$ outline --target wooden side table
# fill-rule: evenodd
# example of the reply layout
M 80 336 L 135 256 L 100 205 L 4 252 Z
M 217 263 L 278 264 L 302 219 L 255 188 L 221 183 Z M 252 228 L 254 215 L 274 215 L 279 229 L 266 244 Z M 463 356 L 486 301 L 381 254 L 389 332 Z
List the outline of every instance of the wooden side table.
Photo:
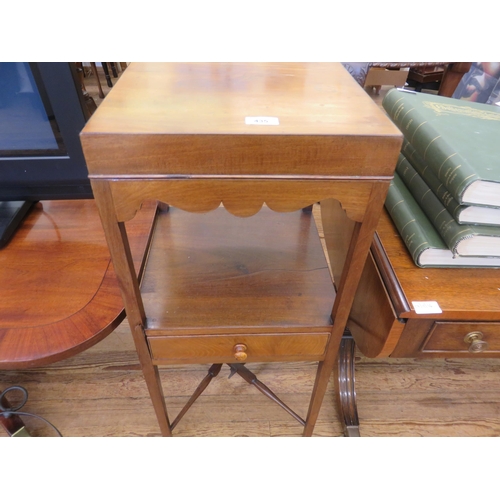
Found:
M 337 381 L 340 407 L 347 434 L 359 433 L 359 422 L 357 416 L 354 374 L 354 342 L 366 357 L 455 358 L 500 358 L 500 270 L 491 268 L 481 269 L 460 269 L 420 268 L 415 265 L 389 215 L 383 210 L 370 253 L 366 262 L 352 308 L 348 324 L 352 337 L 346 336 L 343 341 L 339 358 Z M 342 257 L 342 249 L 346 247 L 353 231 L 353 222 L 348 220 L 340 206 L 336 203 L 325 230 L 325 239 L 340 242 L 335 248 L 337 259 Z M 442 311 L 437 313 L 421 312 L 413 302 L 436 302 Z M 338 276 L 341 271 L 333 261 L 334 276 Z
M 39 203 L 34 206 L 10 242 L 0 250 L 0 280 L 2 287 L 0 306 L 0 370 L 18 370 L 42 366 L 70 357 L 94 345 L 114 330 L 125 317 L 120 291 L 94 200 L 58 200 Z M 157 205 L 149 202 L 128 226 L 134 265 L 137 273 L 141 275 Z M 12 413 L 10 417 L 0 416 L 0 423 L 11 436 L 24 430 L 24 422 Z M 9 407 L 6 395 L 0 402 L 5 409 Z M 8 387 L 0 387 L 0 393 L 4 390 L 9 391 Z
M 0 369 L 7 370 L 34 368 L 65 359 L 85 350 L 103 339 L 116 328 L 125 317 L 119 288 L 95 202 L 91 200 L 42 201 L 34 207 L 8 245 L 0 250 L 0 276 L 2 284 L 2 299 L 0 303 Z M 142 272 L 151 229 L 156 211 L 156 205 L 149 203 L 128 228 L 135 268 L 138 273 Z
M 312 435 L 358 283 L 403 139 L 399 131 L 339 64 L 144 64 L 132 63 L 83 130 L 81 138 L 94 193 L 121 288 L 130 326 L 162 434 L 167 436 L 224 363 L 304 424 L 304 436 Z M 318 371 L 307 417 L 303 420 L 255 377 L 245 364 L 255 361 L 283 362 L 293 360 L 318 360 Z M 322 211 L 328 214 L 330 198 L 338 199 L 356 226 L 335 291 L 310 213 L 299 210 L 321 200 Z M 158 365 L 213 362 L 207 375 L 179 416 L 170 423 L 158 374 Z M 140 283 L 132 266 L 125 222 L 132 219 L 144 200 L 153 198 L 164 204 L 158 215 L 144 280 Z

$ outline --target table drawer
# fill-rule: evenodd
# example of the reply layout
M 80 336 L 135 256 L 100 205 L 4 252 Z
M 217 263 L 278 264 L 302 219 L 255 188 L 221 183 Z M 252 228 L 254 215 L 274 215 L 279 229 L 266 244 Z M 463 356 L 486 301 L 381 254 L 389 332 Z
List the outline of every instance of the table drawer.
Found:
M 440 352 L 453 354 L 458 353 L 470 354 L 472 356 L 478 356 L 495 353 L 500 355 L 500 323 L 488 322 L 435 322 L 432 327 L 421 349 L 421 353 L 433 353 Z
M 159 364 L 166 363 L 170 364 L 181 363 L 224 363 L 274 361 L 318 361 L 324 358 L 326 346 L 329 338 L 329 333 L 311 333 L 299 334 L 265 334 L 243 335 L 200 335 L 149 337 L 149 344 L 154 363 Z

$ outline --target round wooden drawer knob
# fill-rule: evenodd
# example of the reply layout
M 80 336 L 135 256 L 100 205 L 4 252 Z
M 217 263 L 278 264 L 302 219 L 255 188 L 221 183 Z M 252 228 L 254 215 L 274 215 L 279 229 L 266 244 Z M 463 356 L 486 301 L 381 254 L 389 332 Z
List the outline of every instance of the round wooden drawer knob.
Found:
M 244 344 L 236 344 L 233 349 L 234 356 L 237 361 L 240 362 L 244 362 L 247 358 L 247 352 L 246 354 L 247 346 Z
M 483 352 L 488 349 L 489 345 L 486 341 L 481 340 L 483 336 L 482 332 L 476 331 L 467 334 L 464 338 L 464 342 L 470 345 L 468 349 L 469 353 L 476 353 Z

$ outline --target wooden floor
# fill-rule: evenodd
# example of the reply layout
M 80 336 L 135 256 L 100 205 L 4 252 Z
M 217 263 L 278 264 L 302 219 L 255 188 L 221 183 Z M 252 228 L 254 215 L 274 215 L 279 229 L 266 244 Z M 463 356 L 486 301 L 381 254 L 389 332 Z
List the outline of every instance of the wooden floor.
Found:
M 362 436 L 500 436 L 500 360 L 457 360 L 367 359 L 358 352 L 356 358 L 357 397 Z M 0 372 L 0 390 L 15 384 L 23 385 L 29 391 L 29 399 L 23 410 L 37 414 L 49 420 L 66 436 L 159 436 L 159 431 L 126 321 L 101 343 L 70 359 L 37 369 Z M 294 419 L 237 376 L 228 379 L 229 369 L 225 366 L 222 371 L 175 429 L 176 436 L 300 436 L 301 428 Z M 315 363 L 248 365 L 274 392 L 302 416 L 306 414 L 315 374 Z M 176 414 L 206 373 L 207 366 L 176 366 L 160 369 L 171 420 Z M 332 381 L 315 429 L 315 436 L 341 436 L 341 428 L 336 412 Z M 37 435 L 54 435 L 47 426 L 27 417 L 26 424 Z M 85 83 L 89 92 L 99 105 L 95 84 Z M 380 96 L 373 97 L 379 103 L 385 89 Z M 105 79 L 101 78 L 106 93 Z M 319 209 L 315 205 L 315 218 Z
M 366 359 L 358 354 L 356 369 L 358 407 L 362 436 L 500 436 L 500 360 L 378 360 Z M 159 431 L 128 329 L 124 323 L 105 340 L 87 351 L 72 358 L 43 368 L 14 372 L 0 372 L 0 388 L 19 383 L 29 391 L 29 399 L 23 410 L 43 416 L 55 425 L 64 436 L 159 436 Z M 301 428 L 294 419 L 238 377 L 228 378 L 229 370 L 226 366 L 175 429 L 175 436 L 300 436 Z M 315 374 L 314 363 L 249 365 L 264 383 L 268 383 L 272 390 L 296 411 L 305 417 Z M 208 367 L 190 366 L 177 366 L 160 369 L 172 420 L 204 375 Z M 315 431 L 315 436 L 341 436 L 341 431 L 334 405 L 333 384 L 330 385 Z M 54 435 L 48 428 L 27 417 L 26 424 L 41 435 Z

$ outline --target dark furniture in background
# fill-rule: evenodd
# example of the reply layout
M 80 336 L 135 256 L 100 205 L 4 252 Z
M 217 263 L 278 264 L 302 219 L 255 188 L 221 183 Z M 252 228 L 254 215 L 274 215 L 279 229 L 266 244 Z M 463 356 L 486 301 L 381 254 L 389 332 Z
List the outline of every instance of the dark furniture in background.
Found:
M 90 116 L 74 63 L 0 63 L 0 77 L 2 81 L 0 92 L 0 240 L 4 246 L 32 204 L 41 200 L 70 199 L 90 199 L 92 195 L 88 174 L 79 139 L 79 133 Z
M 106 81 L 108 87 L 112 88 L 113 84 L 112 77 L 118 78 L 119 72 L 123 72 L 127 67 L 127 63 L 123 62 L 115 63 L 101 62 Z M 96 79 L 99 91 L 99 97 L 103 100 L 105 96 L 101 84 L 98 71 L 97 66 L 95 62 L 90 62 L 92 71 Z
M 365 87 L 368 75 L 371 69 L 383 69 L 393 71 L 398 71 L 404 68 L 408 68 L 410 74 L 413 70 L 414 74 L 425 72 L 425 68 L 443 67 L 444 71 L 440 81 L 438 94 L 444 96 L 451 97 L 462 77 L 470 69 L 471 63 L 463 62 L 359 62 L 346 62 L 341 64 L 343 64 L 348 70 L 355 80 L 363 87 Z
M 409 87 L 413 87 L 417 92 L 421 92 L 424 89 L 429 89 L 439 91 L 446 68 L 443 66 L 426 66 L 422 67 L 409 68 L 408 75 L 406 82 Z

